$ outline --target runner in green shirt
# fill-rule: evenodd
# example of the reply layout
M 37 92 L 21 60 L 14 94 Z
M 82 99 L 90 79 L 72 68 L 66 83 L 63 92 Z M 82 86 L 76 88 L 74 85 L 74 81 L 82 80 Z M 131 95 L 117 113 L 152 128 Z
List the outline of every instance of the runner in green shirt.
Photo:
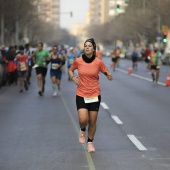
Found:
M 151 66 L 150 70 L 151 68 L 151 73 L 153 81 L 154 84 L 158 82 L 160 69 L 161 61 L 161 54 L 156 46 L 155 48 L 154 46 L 154 51 L 155 52 L 151 53 Z M 155 74 L 154 73 L 156 70 L 156 77 L 155 79 Z
M 37 78 L 38 82 L 38 86 L 39 92 L 37 93 L 41 96 L 43 95 L 45 88 L 45 79 L 47 72 L 47 61 L 50 57 L 50 53 L 46 50 L 43 49 L 43 43 L 38 43 L 37 48 L 37 50 L 33 53 L 32 57 L 34 57 L 35 64 L 34 67 L 36 70 Z

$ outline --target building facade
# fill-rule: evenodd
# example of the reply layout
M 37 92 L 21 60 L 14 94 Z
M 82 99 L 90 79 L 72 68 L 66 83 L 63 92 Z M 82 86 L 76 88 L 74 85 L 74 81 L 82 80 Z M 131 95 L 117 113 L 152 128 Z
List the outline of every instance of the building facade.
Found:
M 38 10 L 39 14 L 42 19 L 43 20 L 53 25 L 54 28 L 59 28 L 60 24 L 60 0 L 39 0 L 38 5 Z
M 127 0 L 128 3 L 130 7 L 141 8 L 145 6 L 147 2 L 147 0 Z
M 126 8 L 128 5 L 128 0 L 90 0 L 90 7 L 89 12 L 90 10 L 90 16 L 89 14 L 90 19 L 88 19 L 90 22 L 90 24 L 103 24 L 110 21 L 110 19 L 120 14 L 120 13 L 124 13 Z M 119 4 L 120 9 L 118 10 L 117 11 L 117 7 Z
M 90 0 L 90 5 L 89 14 L 90 20 L 89 18 L 90 22 L 91 25 L 91 23 L 95 24 L 99 24 L 101 21 L 100 17 L 101 13 L 101 0 Z

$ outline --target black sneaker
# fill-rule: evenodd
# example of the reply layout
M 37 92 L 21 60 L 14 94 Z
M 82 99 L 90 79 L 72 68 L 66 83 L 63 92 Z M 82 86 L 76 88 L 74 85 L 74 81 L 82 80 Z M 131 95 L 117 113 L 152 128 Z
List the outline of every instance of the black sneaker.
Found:
M 27 92 L 28 90 L 28 86 L 27 81 L 24 81 L 24 87 Z
M 45 87 L 43 85 L 42 89 L 42 93 L 46 92 L 45 91 Z
M 43 96 L 43 93 L 40 91 L 38 92 L 39 96 Z
M 22 93 L 24 91 L 22 89 L 18 92 Z

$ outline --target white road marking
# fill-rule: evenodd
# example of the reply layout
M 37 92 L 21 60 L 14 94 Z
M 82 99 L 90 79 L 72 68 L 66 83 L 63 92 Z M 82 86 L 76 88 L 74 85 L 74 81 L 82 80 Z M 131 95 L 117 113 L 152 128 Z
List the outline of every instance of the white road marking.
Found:
M 119 68 L 116 69 L 123 73 L 128 74 L 128 72 Z
M 100 103 L 102 107 L 106 110 L 110 109 L 109 108 L 104 102 L 102 102 Z
M 131 75 L 130 73 L 131 76 L 144 80 L 151 82 L 152 82 L 152 79 L 138 75 L 132 73 Z M 120 69 L 116 69 L 123 73 L 128 74 L 128 72 L 119 68 Z M 166 84 L 161 82 L 156 83 L 163 86 L 166 86 Z
M 123 122 L 117 117 L 119 116 L 115 116 L 113 115 L 111 116 L 114 121 L 118 124 L 123 124 Z
M 78 127 L 76 122 L 71 112 L 70 111 L 70 110 L 63 96 L 61 94 L 61 98 L 65 107 L 65 108 L 67 111 L 70 118 L 77 133 L 78 136 L 79 134 L 79 127 Z M 82 145 L 82 146 L 84 149 L 84 150 L 86 157 L 89 169 L 90 170 L 96 170 L 93 160 L 91 154 L 87 152 L 87 150 L 86 145 Z
M 153 81 L 149 78 L 138 75 L 134 74 L 130 74 L 134 77 L 136 77 L 141 79 L 144 80 L 151 82 Z
M 137 138 L 133 135 L 127 135 L 128 137 L 137 148 L 141 151 L 146 151 L 147 150 Z

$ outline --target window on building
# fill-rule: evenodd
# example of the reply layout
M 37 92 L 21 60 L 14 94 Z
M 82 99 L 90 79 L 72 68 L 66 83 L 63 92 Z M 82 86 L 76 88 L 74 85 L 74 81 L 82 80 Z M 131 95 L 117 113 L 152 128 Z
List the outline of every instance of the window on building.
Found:
M 59 8 L 59 6 L 57 5 L 53 5 L 53 8 Z
M 60 14 L 58 13 L 60 12 L 56 11 L 51 12 L 55 15 Z
M 59 18 L 53 18 L 54 23 L 55 22 L 59 21 Z

